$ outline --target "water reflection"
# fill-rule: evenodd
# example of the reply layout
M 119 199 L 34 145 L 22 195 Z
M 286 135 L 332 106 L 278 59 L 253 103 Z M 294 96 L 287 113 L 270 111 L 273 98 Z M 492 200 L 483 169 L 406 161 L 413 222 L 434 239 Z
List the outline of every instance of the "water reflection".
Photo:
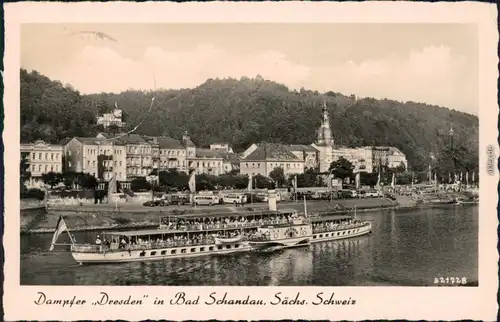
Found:
M 456 276 L 464 276 L 471 280 L 477 280 L 478 232 L 478 206 L 447 206 L 426 209 L 400 210 L 388 210 L 358 214 L 358 219 L 372 221 L 373 234 L 350 239 L 315 243 L 310 246 L 269 253 L 242 253 L 192 258 L 182 258 L 160 261 L 78 266 L 66 250 L 49 251 L 51 235 L 21 235 L 21 284 L 68 285 L 78 284 L 95 285 L 324 285 L 431 285 L 433 276 L 445 275 L 451 266 Z M 94 233 L 75 233 L 77 241 L 91 241 L 95 237 Z

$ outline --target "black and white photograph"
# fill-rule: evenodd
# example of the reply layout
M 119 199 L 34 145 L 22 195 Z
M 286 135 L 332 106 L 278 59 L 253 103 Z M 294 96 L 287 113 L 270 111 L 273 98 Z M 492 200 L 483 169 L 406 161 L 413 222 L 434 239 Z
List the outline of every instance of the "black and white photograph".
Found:
M 335 292 L 340 287 L 463 289 L 476 289 L 489 280 L 480 277 L 480 235 L 484 215 L 496 222 L 495 209 L 483 208 L 482 180 L 495 181 L 494 157 L 498 147 L 494 138 L 480 145 L 480 65 L 480 29 L 474 23 L 292 22 L 71 22 L 36 22 L 19 24 L 19 110 L 18 118 L 19 216 L 18 225 L 19 286 L 102 286 L 195 286 L 224 287 L 219 291 L 204 295 L 204 304 L 240 305 L 317 304 L 355 305 L 355 298 Z M 267 299 L 230 296 L 227 286 L 255 286 L 278 287 Z M 285 294 L 282 287 L 329 287 L 307 300 L 298 293 Z M 37 305 L 52 304 L 49 292 L 34 291 L 29 300 Z M 199 304 L 184 291 L 171 296 L 170 304 Z M 96 305 L 111 304 L 111 296 L 100 292 Z M 490 116 L 498 118 L 497 107 L 492 106 Z

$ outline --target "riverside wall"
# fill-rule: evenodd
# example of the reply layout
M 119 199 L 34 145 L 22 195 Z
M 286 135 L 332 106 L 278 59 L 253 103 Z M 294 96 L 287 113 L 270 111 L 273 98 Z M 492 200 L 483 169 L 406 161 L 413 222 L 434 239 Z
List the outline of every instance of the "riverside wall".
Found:
M 188 206 L 178 207 L 145 207 L 141 205 L 123 205 L 119 206 L 106 204 L 100 205 L 71 206 L 32 210 L 21 210 L 21 233 L 46 233 L 53 232 L 60 215 L 63 215 L 69 229 L 75 231 L 153 227 L 159 225 L 159 218 L 171 215 L 176 216 L 190 214 L 207 214 L 211 213 L 218 214 L 237 215 L 242 212 L 253 211 L 267 211 L 267 203 L 256 203 L 236 208 L 232 206 L 209 206 L 194 208 Z M 355 206 L 358 211 L 395 207 L 400 205 L 394 201 L 384 198 L 374 198 L 372 199 L 354 199 L 336 200 L 332 202 L 324 201 L 307 201 L 307 210 L 309 215 L 339 212 L 339 213 L 352 211 Z M 293 209 L 303 213 L 304 207 L 302 202 L 283 202 L 278 204 L 278 209 Z

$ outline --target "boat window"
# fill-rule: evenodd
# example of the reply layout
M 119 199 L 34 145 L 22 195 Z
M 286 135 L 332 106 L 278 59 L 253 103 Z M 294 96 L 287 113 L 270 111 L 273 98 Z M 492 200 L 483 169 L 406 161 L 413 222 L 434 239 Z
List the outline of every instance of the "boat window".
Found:
M 191 252 L 195 252 L 196 250 L 196 248 L 191 248 Z
M 144 257 L 146 253 L 145 252 L 141 252 L 140 255 L 140 257 Z
M 213 251 L 214 247 L 212 246 L 210 246 L 209 249 L 209 251 Z
M 200 251 L 204 252 L 202 251 L 205 251 L 205 249 L 206 248 L 202 247 L 201 246 Z
M 321 234 L 318 236 L 321 238 L 324 236 Z
M 344 230 L 343 235 L 346 233 Z
M 161 255 L 166 255 L 166 251 L 161 251 Z
M 349 234 L 350 232 L 351 231 L 346 232 Z
M 235 244 L 234 246 L 235 248 L 239 248 L 240 245 L 239 244 Z
M 218 246 L 219 251 L 220 250 L 224 248 L 222 246 Z
M 181 253 L 186 253 L 186 249 L 181 249 Z
M 328 237 L 329 235 L 330 234 L 325 234 L 325 237 Z
M 156 255 L 156 251 L 153 251 L 149 254 L 152 256 Z
M 226 245 L 226 249 L 230 249 L 231 247 L 231 245 Z
M 176 250 L 172 250 L 171 253 L 172 254 L 176 254 Z
M 316 239 L 317 237 L 317 235 L 313 235 L 313 239 Z
M 338 237 L 340 234 L 340 232 L 338 232 L 337 235 Z

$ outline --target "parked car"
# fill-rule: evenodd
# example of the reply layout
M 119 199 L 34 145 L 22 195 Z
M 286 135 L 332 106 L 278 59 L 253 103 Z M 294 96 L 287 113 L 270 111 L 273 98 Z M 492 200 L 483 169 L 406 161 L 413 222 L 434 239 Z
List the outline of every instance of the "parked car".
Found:
M 177 205 L 182 205 L 189 204 L 190 201 L 188 196 L 184 195 L 171 195 L 170 200 L 170 204 Z
M 168 200 L 160 199 L 161 200 L 157 200 L 153 203 L 155 203 L 155 206 L 168 206 L 169 204 Z
M 376 190 L 370 190 L 366 192 L 366 197 L 379 197 L 379 192 Z
M 143 206 L 151 207 L 155 207 L 156 205 L 156 203 L 155 202 L 150 200 L 151 201 L 147 201 L 143 203 Z
M 227 194 L 223 196 L 223 200 L 224 204 L 231 204 L 238 205 L 245 204 L 247 201 L 247 199 L 245 195 L 243 194 Z
M 211 195 L 198 195 L 194 197 L 194 202 L 196 206 L 201 205 L 205 205 L 212 206 L 219 203 L 219 199 L 217 196 Z

